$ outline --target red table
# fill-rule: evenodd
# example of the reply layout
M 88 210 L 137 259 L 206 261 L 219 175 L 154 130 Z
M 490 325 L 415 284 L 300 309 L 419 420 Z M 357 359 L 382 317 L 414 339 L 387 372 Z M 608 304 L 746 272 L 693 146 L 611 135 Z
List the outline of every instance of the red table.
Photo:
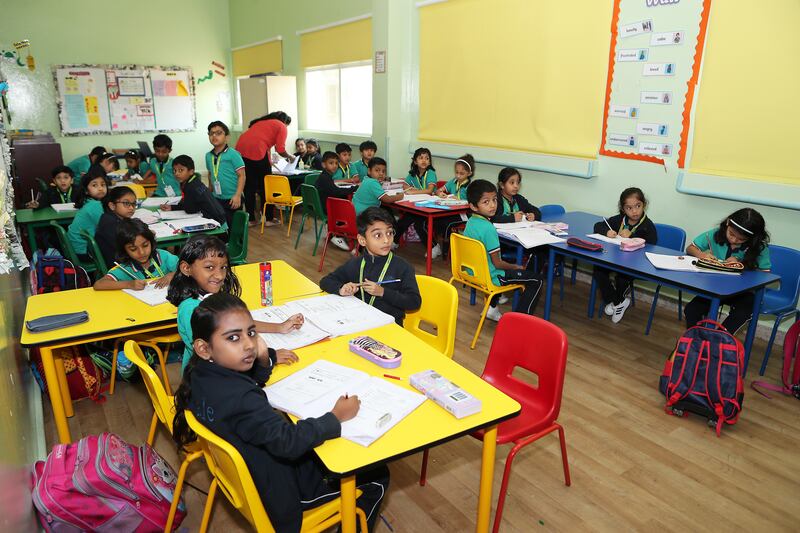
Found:
M 434 233 L 433 220 L 436 218 L 446 217 L 469 212 L 469 205 L 459 206 L 452 206 L 447 209 L 429 208 L 416 206 L 413 202 L 407 201 L 399 201 L 390 205 L 397 210 L 420 216 L 427 219 L 426 270 L 426 275 L 431 275 L 432 259 L 431 254 L 433 234 Z

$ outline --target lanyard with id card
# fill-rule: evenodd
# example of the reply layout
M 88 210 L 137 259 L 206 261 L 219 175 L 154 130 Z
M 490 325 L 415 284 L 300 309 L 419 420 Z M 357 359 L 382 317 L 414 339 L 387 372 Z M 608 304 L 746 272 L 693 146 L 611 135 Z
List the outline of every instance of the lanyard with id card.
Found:
M 165 185 L 163 176 L 164 172 L 164 167 L 167 162 L 161 162 L 157 161 L 156 164 L 157 170 L 154 169 L 159 183 L 164 186 L 164 190 L 168 197 L 173 197 L 177 195 L 171 185 Z
M 218 195 L 222 195 L 221 184 L 219 177 L 219 169 L 221 162 L 222 155 L 225 150 L 224 150 L 218 154 L 214 154 L 212 151 L 212 178 L 214 194 Z M 227 145 L 226 148 L 227 151 Z

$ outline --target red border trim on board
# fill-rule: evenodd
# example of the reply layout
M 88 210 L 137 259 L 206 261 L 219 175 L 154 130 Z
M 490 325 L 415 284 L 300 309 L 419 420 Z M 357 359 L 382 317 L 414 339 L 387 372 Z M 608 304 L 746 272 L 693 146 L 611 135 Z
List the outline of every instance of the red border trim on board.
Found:
M 704 47 L 711 4 L 711 0 L 703 0 L 703 10 L 701 14 L 700 28 L 695 49 L 694 61 L 692 75 L 687 84 L 688 86 L 684 105 L 678 164 L 678 168 L 684 168 L 687 151 L 687 147 L 690 122 L 690 115 L 696 88 L 698 81 Z

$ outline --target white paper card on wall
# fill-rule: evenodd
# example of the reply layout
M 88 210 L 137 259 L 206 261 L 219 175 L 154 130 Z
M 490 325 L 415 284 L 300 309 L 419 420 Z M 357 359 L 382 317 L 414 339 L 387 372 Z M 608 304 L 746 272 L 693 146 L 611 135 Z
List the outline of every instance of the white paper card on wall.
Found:
M 635 136 L 626 134 L 622 134 L 608 133 L 608 144 L 620 146 L 624 146 L 633 147 L 636 145 L 636 141 Z
M 646 61 L 650 51 L 646 48 L 641 48 L 639 49 L 622 49 L 618 51 L 617 57 L 617 61 L 622 62 L 631 62 Z
M 672 92 L 668 91 L 641 91 L 641 103 L 650 104 L 661 104 L 668 105 L 672 104 Z
M 630 106 L 611 104 L 609 107 L 609 116 L 621 118 L 636 118 L 638 115 L 638 108 L 634 106 Z
M 639 122 L 637 125 L 637 133 L 641 135 L 662 136 L 668 136 L 668 127 L 666 124 L 650 123 Z
M 644 63 L 642 75 L 645 76 L 671 76 L 675 74 L 675 63 Z
M 375 56 L 374 73 L 386 73 L 386 50 L 382 51 L 375 51 Z
M 675 31 L 669 32 L 655 33 L 651 35 L 650 45 L 655 46 L 678 45 L 683 43 L 685 35 L 683 31 Z
M 621 28 L 619 32 L 620 37 L 624 38 L 635 35 L 652 32 L 652 20 L 645 20 L 623 25 L 622 24 Z
M 656 143 L 643 142 L 639 144 L 639 153 L 644 154 L 657 156 L 661 157 L 670 156 L 672 155 L 672 144 Z

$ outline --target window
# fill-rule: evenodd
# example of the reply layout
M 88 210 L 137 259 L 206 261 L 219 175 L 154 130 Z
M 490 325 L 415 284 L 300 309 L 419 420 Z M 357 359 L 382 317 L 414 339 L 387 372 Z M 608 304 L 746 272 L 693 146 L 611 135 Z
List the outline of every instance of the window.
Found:
M 307 69 L 305 74 L 306 88 L 305 92 L 306 106 L 306 129 L 320 131 L 361 134 L 372 134 L 372 63 L 361 63 L 322 67 Z

